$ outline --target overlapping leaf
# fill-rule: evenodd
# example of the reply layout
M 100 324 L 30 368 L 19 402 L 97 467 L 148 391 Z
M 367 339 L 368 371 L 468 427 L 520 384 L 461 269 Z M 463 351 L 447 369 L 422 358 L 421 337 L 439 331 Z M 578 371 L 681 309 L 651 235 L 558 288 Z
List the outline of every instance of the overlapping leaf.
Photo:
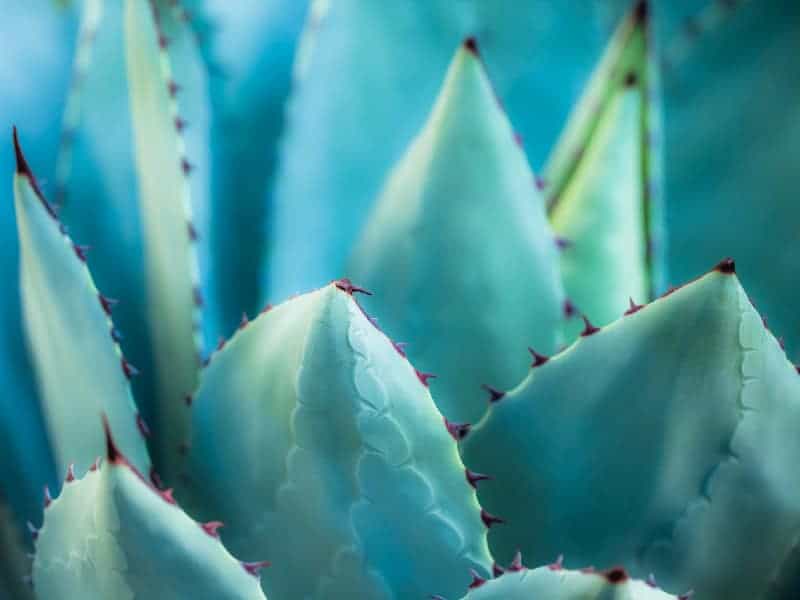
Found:
M 700 279 L 643 308 L 634 306 L 624 318 L 579 340 L 571 348 L 535 369 L 494 407 L 463 442 L 466 465 L 494 476 L 478 493 L 484 508 L 506 519 L 508 525 L 490 533 L 490 543 L 498 559 L 509 557 L 518 549 L 537 562 L 562 552 L 568 562 L 605 567 L 619 563 L 641 577 L 653 572 L 667 591 L 695 589 L 699 598 L 761 598 L 782 572 L 800 531 L 800 477 L 793 465 L 800 448 L 800 379 L 774 337 L 765 328 L 734 275 L 729 260 Z
M 192 403 L 193 431 L 190 453 L 190 472 L 193 482 L 215 481 L 196 495 L 209 511 L 226 522 L 223 538 L 232 550 L 244 556 L 267 556 L 274 565 L 263 577 L 264 590 L 273 598 L 348 598 L 381 599 L 422 597 L 435 592 L 453 597 L 468 585 L 470 567 L 486 575 L 490 562 L 484 534 L 491 517 L 481 512 L 469 483 L 476 483 L 480 475 L 465 473 L 452 437 L 415 370 L 388 339 L 371 324 L 347 291 L 353 291 L 348 281 L 342 281 L 283 303 L 245 326 L 211 360 Z
M 117 344 L 116 332 L 109 317 L 113 301 L 97 292 L 85 262 L 85 249 L 74 244 L 58 221 L 52 207 L 43 196 L 18 144 L 15 132 L 14 140 L 17 157 L 17 172 L 14 178 L 15 206 L 20 246 L 20 287 L 22 292 L 24 323 L 34 364 L 49 435 L 60 472 L 65 473 L 72 464 L 81 474 L 92 465 L 104 446 L 102 433 L 96 425 L 100 413 L 107 414 L 112 428 L 132 462 L 143 472 L 149 472 L 149 463 L 143 437 L 147 429 L 137 412 L 131 396 L 128 380 L 135 370 L 123 356 Z
M 34 584 L 39 600 L 85 600 L 91 598 L 130 600 L 141 597 L 179 600 L 187 598 L 208 599 L 264 600 L 256 575 L 259 565 L 239 562 L 224 549 L 216 534 L 219 523 L 197 524 L 176 505 L 169 492 L 160 492 L 151 487 L 119 451 L 109 436 L 105 460 L 79 480 L 67 480 L 59 497 L 48 504 L 42 529 L 36 533 L 36 552 L 33 571 Z
M 476 421 L 486 409 L 488 399 L 480 384 L 509 388 L 523 377 L 531 361 L 522 352 L 529 344 L 545 355 L 556 349 L 564 298 L 558 271 L 556 242 L 548 226 L 543 201 L 534 184 L 533 176 L 506 117 L 500 109 L 471 39 L 456 54 L 429 120 L 391 175 L 353 255 L 347 274 L 376 294 L 371 305 L 389 334 L 398 340 L 409 340 L 408 354 L 421 370 L 436 372 L 435 397 L 443 414 L 453 421 Z

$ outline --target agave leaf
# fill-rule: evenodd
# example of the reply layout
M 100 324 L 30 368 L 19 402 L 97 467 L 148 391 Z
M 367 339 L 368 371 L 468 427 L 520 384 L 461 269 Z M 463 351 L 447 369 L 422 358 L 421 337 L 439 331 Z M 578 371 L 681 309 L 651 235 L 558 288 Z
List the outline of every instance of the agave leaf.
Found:
M 614 568 L 604 572 L 597 572 L 592 569 L 576 571 L 563 570 L 559 563 L 530 570 L 517 563 L 496 578 L 488 581 L 475 580 L 463 600 L 527 600 L 534 598 L 553 600 L 665 600 L 677 598 L 656 588 L 652 582 L 646 582 L 630 579 L 624 569 Z
M 5 503 L 5 499 L 0 496 L 0 600 L 33 600 L 34 597 L 29 584 L 26 580 L 30 575 L 30 561 L 26 555 L 26 550 L 19 537 L 19 530 L 17 524 Z
M 645 2 L 639 2 L 620 26 L 573 113 L 544 171 L 553 228 L 564 239 L 561 266 L 567 293 L 579 312 L 587 314 L 594 322 L 605 324 L 613 320 L 627 307 L 629 296 L 644 301 L 663 285 L 663 248 L 659 191 L 662 186 L 654 174 L 658 172 L 658 146 L 651 143 L 655 136 L 656 107 L 652 105 L 658 94 L 654 82 L 656 70 L 650 59 L 651 46 L 650 19 Z
M 263 577 L 265 592 L 277 598 L 351 598 L 378 599 L 423 597 L 430 592 L 455 595 L 469 583 L 469 567 L 486 574 L 489 562 L 482 514 L 471 488 L 465 472 L 454 443 L 427 390 L 413 368 L 386 337 L 372 325 L 349 294 L 350 282 L 342 281 L 286 302 L 259 317 L 234 336 L 212 359 L 192 404 L 193 430 L 189 463 L 192 480 L 217 482 L 202 493 L 205 503 L 227 523 L 223 535 L 228 546 L 244 556 L 267 556 L 275 565 Z
M 147 269 L 144 248 L 149 242 L 143 232 L 140 203 L 137 194 L 137 178 L 128 83 L 120 74 L 125 68 L 124 3 L 92 0 L 84 5 L 84 24 L 76 54 L 72 90 L 64 120 L 64 136 L 58 166 L 59 214 L 74 234 L 99 250 L 89 255 L 89 264 L 101 288 L 122 301 L 115 314 L 116 323 L 124 335 L 121 345 L 143 374 L 134 383 L 134 391 L 143 414 L 154 427 L 153 443 L 157 464 L 161 467 L 159 405 L 152 328 L 141 324 L 149 322 L 152 313 L 145 300 Z M 194 149 L 207 146 L 202 140 L 204 113 L 198 106 L 204 102 L 205 83 L 198 70 L 191 33 L 174 8 L 159 5 L 159 15 L 170 58 L 180 71 L 176 81 L 166 83 L 168 95 L 180 98 L 182 128 Z M 192 228 L 204 239 L 203 205 L 206 197 L 196 192 L 203 187 L 203 168 L 198 168 L 191 177 L 193 200 L 201 216 Z M 192 150 L 192 163 L 204 164 L 203 157 Z M 108 136 L 109 123 L 114 123 L 114 136 Z
M 120 452 L 107 431 L 107 456 L 99 469 L 90 470 L 81 480 L 66 481 L 61 494 L 46 507 L 44 525 L 37 535 L 33 572 L 34 583 L 39 599 L 65 599 L 110 598 L 125 600 L 136 598 L 263 599 L 258 580 L 252 573 L 258 566 L 239 562 L 226 551 L 214 532 L 220 523 L 200 524 L 192 520 L 177 506 L 169 493 L 155 490 Z
M 534 561 L 562 552 L 571 561 L 606 566 L 620 562 L 636 575 L 654 573 L 666 590 L 696 589 L 698 598 L 760 598 L 795 544 L 800 525 L 800 476 L 793 467 L 800 448 L 800 379 L 774 337 L 768 333 L 733 274 L 733 261 L 726 261 L 704 277 L 576 342 L 571 348 L 535 370 L 490 411 L 464 442 L 465 463 L 496 478 L 481 489 L 480 500 L 488 510 L 506 519 L 510 526 L 494 531 L 489 541 L 497 557 L 509 557 L 518 547 Z
M 518 127 L 533 165 L 540 166 L 569 108 L 608 37 L 622 2 L 580 2 L 566 11 L 548 0 L 484 2 L 480 0 L 412 0 L 402 3 L 316 2 L 298 61 L 299 77 L 289 102 L 287 125 L 274 192 L 275 211 L 271 219 L 273 249 L 264 288 L 274 298 L 317 286 L 339 274 L 389 170 L 424 123 L 454 50 L 465 37 L 475 36 L 501 99 L 507 104 L 512 122 Z
M 177 108 L 170 85 L 172 79 L 169 57 L 164 48 L 169 42 L 160 29 L 158 11 L 152 3 L 139 0 L 126 0 L 124 13 L 128 83 L 133 124 L 140 206 L 145 244 L 148 314 L 155 366 L 156 426 L 155 452 L 160 470 L 169 481 L 176 477 L 180 460 L 176 440 L 185 439 L 188 423 L 182 401 L 195 387 L 199 365 L 199 307 L 202 301 L 192 234 L 190 189 L 187 175 L 192 167 L 186 158 Z
M 482 383 L 507 388 L 525 375 L 530 361 L 518 350 L 530 345 L 547 355 L 555 350 L 562 316 L 563 294 L 558 272 L 556 243 L 546 221 L 543 199 L 538 193 L 522 150 L 515 142 L 511 125 L 499 106 L 471 40 L 457 52 L 429 120 L 391 176 L 356 248 L 348 272 L 352 278 L 376 293 L 374 307 L 389 335 L 410 342 L 409 357 L 424 371 L 434 371 L 441 378 L 435 387 L 440 411 L 451 420 L 475 422 L 488 406 Z
M 87 470 L 102 453 L 103 437 L 95 424 L 101 411 L 107 414 L 115 434 L 135 465 L 144 472 L 149 472 L 149 461 L 143 439 L 145 428 L 133 402 L 128 381 L 135 370 L 123 356 L 115 340 L 115 331 L 109 315 L 112 301 L 98 292 L 85 263 L 83 248 L 74 244 L 59 223 L 52 207 L 43 196 L 19 146 L 15 131 L 14 138 L 18 172 L 14 176 L 15 206 L 20 246 L 20 283 L 26 332 L 37 376 L 45 416 L 58 467 L 63 474 L 73 463 L 78 472 Z

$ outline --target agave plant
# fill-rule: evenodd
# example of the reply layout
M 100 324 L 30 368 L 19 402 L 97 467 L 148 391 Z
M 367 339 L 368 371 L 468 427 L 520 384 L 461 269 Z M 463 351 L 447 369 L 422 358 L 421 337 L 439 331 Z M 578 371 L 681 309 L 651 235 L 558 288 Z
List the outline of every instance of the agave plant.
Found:
M 800 478 L 793 466 L 800 449 L 800 379 L 740 284 L 731 258 L 680 288 L 667 288 L 660 72 L 654 14 L 640 1 L 621 16 L 539 177 L 534 174 L 507 95 L 509 73 L 497 68 L 516 54 L 503 45 L 513 27 L 500 4 L 409 3 L 314 3 L 294 62 L 298 81 L 274 186 L 267 183 L 278 124 L 258 112 L 260 100 L 281 104 L 285 91 L 267 92 L 258 77 L 262 63 L 223 79 L 212 67 L 214 31 L 204 7 L 158 0 L 85 1 L 53 198 L 21 149 L 34 141 L 14 128 L 14 207 L 19 253 L 19 289 L 26 348 L 3 368 L 25 382 L 25 356 L 30 356 L 37 400 L 0 413 L 11 451 L 1 458 L 0 598 L 363 598 L 367 599 L 654 598 L 794 598 L 798 592 L 797 544 L 800 539 Z M 327 140 L 309 149 L 307 135 L 346 95 L 321 104 L 314 89 L 337 90 L 322 70 L 332 61 L 359 91 L 395 80 L 385 106 L 364 97 L 342 112 L 343 137 L 340 157 L 328 156 Z M 418 50 L 430 63 L 383 72 L 383 59 L 395 54 L 399 36 L 386 34 L 384 55 L 353 57 L 376 32 L 408 32 L 421 23 L 443 29 Z M 418 89 L 394 137 L 372 155 L 354 118 L 392 109 L 411 81 L 427 86 L 434 71 L 438 90 Z M 262 228 L 265 188 L 276 199 L 270 251 Z M 208 130 L 215 149 L 208 179 L 197 147 Z M 233 311 L 244 313 L 231 334 L 206 351 L 204 339 L 228 328 Z M 263 291 L 283 301 L 253 309 Z M 735 9 L 727 2 L 708 13 L 720 20 Z M 20 540 L 17 525 L 29 518 L 30 540 Z M 35 505 L 30 491 L 44 488 L 44 511 Z M 309 207 L 307 228 L 297 228 L 297 213 Z M 330 183 L 324 198 L 302 193 Z M 85 235 L 93 249 L 75 243 Z

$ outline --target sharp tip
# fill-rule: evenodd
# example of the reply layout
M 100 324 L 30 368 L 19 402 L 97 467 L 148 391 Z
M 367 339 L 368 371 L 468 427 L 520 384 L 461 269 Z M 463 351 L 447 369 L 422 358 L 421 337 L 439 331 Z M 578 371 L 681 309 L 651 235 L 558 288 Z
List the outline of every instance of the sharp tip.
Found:
M 724 259 L 714 267 L 714 270 L 724 274 L 735 274 L 736 270 L 735 261 L 729 257 Z
M 584 323 L 584 328 L 580 335 L 582 337 L 586 337 L 590 336 L 599 331 L 599 328 L 593 325 L 585 315 L 581 315 Z
M 638 0 L 634 6 L 633 13 L 635 22 L 639 23 L 643 23 L 647 21 L 649 17 L 650 9 L 648 0 Z
M 470 36 L 465 38 L 463 42 L 463 48 L 474 55 L 479 57 L 479 52 L 476 38 L 474 36 Z
M 124 461 L 124 457 L 118 448 L 113 438 L 108 418 L 104 413 L 102 417 L 106 446 L 106 455 L 107 459 L 110 464 L 116 464 Z
M 20 174 L 31 176 L 31 171 L 22 151 L 19 141 L 17 128 L 14 124 L 12 127 L 12 135 L 15 153 L 16 163 L 16 172 Z

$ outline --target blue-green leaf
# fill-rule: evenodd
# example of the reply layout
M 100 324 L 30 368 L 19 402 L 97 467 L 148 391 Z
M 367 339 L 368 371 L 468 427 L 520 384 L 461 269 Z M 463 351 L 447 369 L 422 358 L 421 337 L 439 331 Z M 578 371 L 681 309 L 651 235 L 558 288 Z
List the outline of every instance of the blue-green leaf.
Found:
M 663 225 L 661 221 L 659 146 L 651 141 L 658 138 L 658 89 L 652 55 L 651 17 L 645 3 L 637 3 L 632 13 L 623 20 L 572 115 L 544 171 L 553 227 L 562 239 L 561 265 L 566 291 L 578 311 L 587 315 L 596 323 L 605 324 L 615 319 L 627 308 L 630 296 L 644 302 L 650 298 L 654 290 L 663 288 Z
M 453 597 L 468 585 L 470 567 L 487 574 L 489 562 L 484 519 L 468 481 L 479 476 L 465 473 L 453 439 L 417 373 L 388 338 L 373 326 L 347 291 L 354 291 L 349 282 L 341 281 L 273 308 L 245 326 L 212 359 L 192 404 L 193 428 L 189 460 L 192 482 L 215 481 L 196 495 L 209 512 L 226 521 L 222 536 L 228 546 L 245 557 L 267 557 L 274 565 L 263 577 L 264 590 L 274 598 L 358 598 L 362 599 L 419 598 L 435 592 Z
M 15 132 L 14 140 L 17 157 L 17 172 L 14 177 L 15 205 L 20 246 L 20 281 L 25 329 L 36 372 L 48 430 L 60 472 L 65 473 L 72 463 L 81 474 L 103 453 L 103 436 L 97 425 L 98 416 L 105 412 L 122 447 L 141 471 L 147 473 L 150 465 L 143 438 L 147 428 L 136 411 L 128 381 L 136 370 L 123 356 L 117 344 L 116 333 L 110 318 L 113 301 L 97 292 L 85 262 L 85 249 L 73 243 L 60 224 L 52 207 L 43 196 L 19 148 Z
M 481 0 L 411 0 L 400 3 L 375 3 L 346 0 L 337 2 L 317 1 L 313 7 L 299 61 L 299 77 L 288 106 L 287 126 L 275 188 L 275 211 L 271 221 L 273 251 L 265 276 L 264 292 L 274 299 L 321 285 L 329 279 L 341 276 L 343 265 L 387 174 L 425 121 L 454 50 L 466 37 L 475 36 L 499 97 L 506 105 L 535 167 L 541 165 L 574 99 L 607 40 L 624 2 L 593 1 L 576 3 L 568 12 L 546 0 L 485 2 Z
M 749 599 L 763 597 L 795 545 L 800 525 L 800 474 L 794 467 L 800 448 L 800 378 L 774 337 L 767 332 L 733 273 L 733 263 L 728 260 L 707 275 L 585 337 L 532 373 L 498 403 L 464 441 L 465 462 L 469 467 L 495 477 L 480 489 L 479 498 L 485 508 L 508 522 L 490 533 L 490 545 L 498 559 L 507 559 L 519 548 L 532 561 L 542 562 L 561 552 L 569 563 L 607 567 L 619 563 L 639 577 L 652 572 L 667 591 L 695 589 L 699 598 Z
M 61 494 L 46 507 L 44 525 L 37 534 L 33 573 L 34 584 L 39 600 L 65 600 L 157 598 L 166 600 L 197 599 L 265 600 L 255 573 L 259 565 L 239 562 L 228 553 L 216 536 L 217 523 L 200 524 L 194 521 L 179 508 L 168 492 L 160 492 L 153 488 L 119 451 L 109 436 L 106 458 L 98 469 L 92 469 L 82 479 L 64 483 Z
M 524 377 L 530 363 L 523 350 L 530 345 L 544 355 L 556 350 L 564 299 L 558 269 L 556 244 L 546 220 L 544 203 L 534 184 L 534 178 L 508 120 L 498 104 L 472 40 L 458 50 L 427 123 L 392 173 L 356 247 L 346 274 L 377 295 L 365 302 L 393 338 L 409 342 L 408 355 L 421 370 L 434 373 L 440 378 L 432 385 L 440 411 L 451 420 L 475 422 L 488 406 L 482 383 L 506 389 Z
M 192 167 L 185 153 L 177 107 L 170 85 L 172 79 L 169 56 L 165 47 L 168 42 L 160 28 L 158 11 L 150 1 L 126 0 L 124 14 L 128 84 L 135 142 L 135 153 L 146 266 L 147 313 L 155 365 L 156 425 L 155 454 L 159 461 L 159 469 L 167 479 L 174 480 L 178 473 L 180 460 L 177 440 L 185 438 L 188 425 L 183 400 L 196 386 L 200 344 L 199 307 L 202 303 L 191 225 L 191 203 L 188 176 Z

